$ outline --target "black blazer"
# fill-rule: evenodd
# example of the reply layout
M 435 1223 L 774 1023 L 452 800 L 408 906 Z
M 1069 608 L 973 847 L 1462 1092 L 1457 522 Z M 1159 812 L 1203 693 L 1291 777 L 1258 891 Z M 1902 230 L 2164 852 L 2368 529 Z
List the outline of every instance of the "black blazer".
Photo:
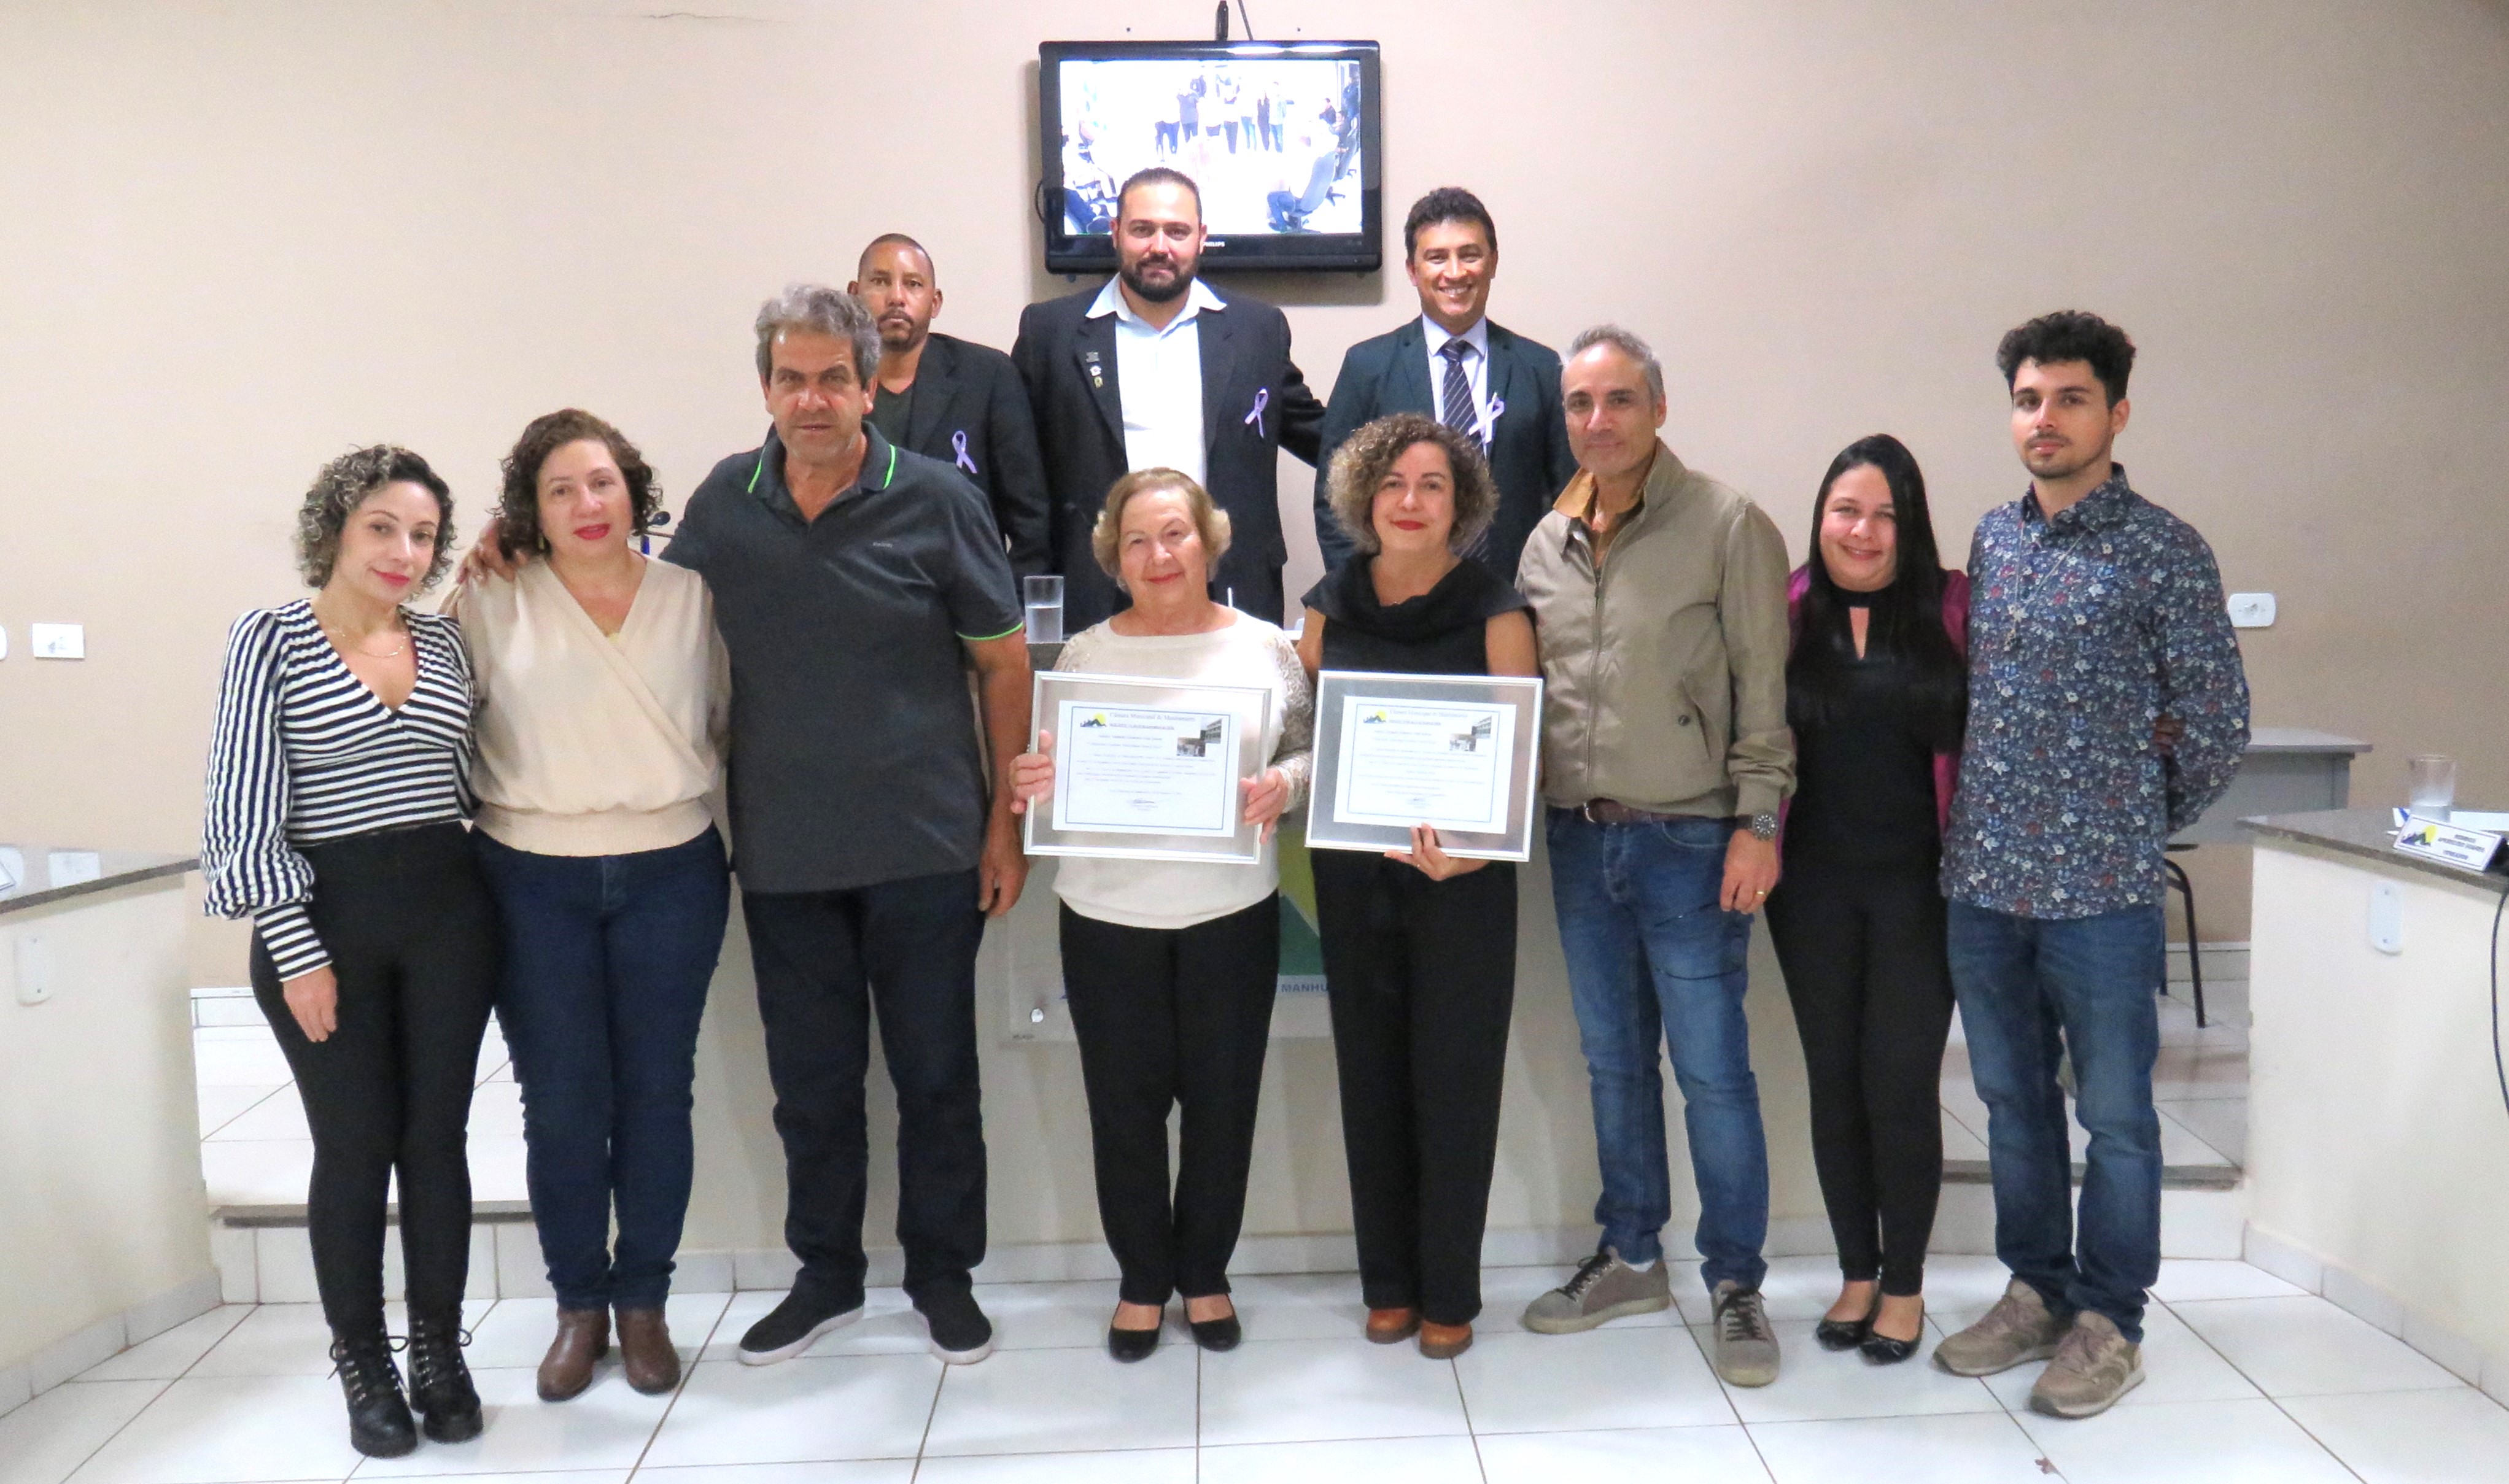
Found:
M 1207 489 L 1231 521 L 1232 544 L 1212 575 L 1215 591 L 1235 587 L 1243 609 L 1276 622 L 1285 548 L 1278 508 L 1278 451 L 1315 463 L 1325 410 L 1291 358 L 1290 327 L 1280 309 L 1235 293 L 1221 309 L 1201 315 L 1197 327 L 1202 373 Z M 1050 491 L 1053 569 L 1066 576 L 1066 632 L 1092 625 L 1130 603 L 1119 586 L 1104 575 L 1091 550 L 1091 533 L 1109 487 L 1127 472 L 1113 316 L 1086 317 L 1101 289 L 1094 288 L 1026 308 L 1011 357 L 1026 385 Z
M 1487 454 L 1500 498 L 1496 516 L 1476 555 L 1493 573 L 1513 586 L 1523 543 L 1578 468 L 1567 440 L 1560 390 L 1562 360 L 1553 350 L 1491 322 L 1488 326 L 1488 393 L 1504 404 Z M 1393 331 L 1362 342 L 1349 349 L 1333 386 L 1321 436 L 1314 502 L 1317 539 L 1328 570 L 1340 565 L 1356 549 L 1330 509 L 1327 474 L 1333 452 L 1358 428 L 1378 418 L 1406 410 L 1437 418 L 1441 411 L 1428 375 L 1426 338 L 1417 316 Z
M 1029 401 L 1010 357 L 995 350 L 934 332 L 927 339 L 913 389 L 914 399 L 902 447 L 956 466 L 986 496 L 1016 575 L 1023 576 L 1052 572 L 1046 484 Z

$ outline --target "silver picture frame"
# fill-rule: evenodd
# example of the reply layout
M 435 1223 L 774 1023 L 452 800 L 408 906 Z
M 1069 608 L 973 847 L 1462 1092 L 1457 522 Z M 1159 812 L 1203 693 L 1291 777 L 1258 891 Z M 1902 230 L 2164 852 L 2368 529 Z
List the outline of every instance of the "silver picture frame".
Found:
M 1306 835 L 1309 847 L 1381 852 L 1409 849 L 1413 823 L 1437 823 L 1441 850 L 1457 857 L 1522 862 L 1530 859 L 1534 824 L 1540 813 L 1538 794 L 1543 684 L 1539 678 L 1324 671 L 1318 676 L 1314 762 Z M 1487 818 L 1496 828 L 1460 828 L 1428 819 L 1404 820 L 1401 805 L 1433 798 L 1475 800 L 1470 817 Z M 1361 729 L 1381 723 L 1408 728 L 1414 755 L 1395 786 L 1395 760 L 1368 750 L 1371 734 Z M 1461 755 L 1482 750 L 1488 761 L 1480 768 L 1445 766 L 1441 748 Z
M 1182 684 L 1162 679 L 1047 671 L 1033 677 L 1031 748 L 1038 732 L 1055 731 L 1056 789 L 1031 801 L 1025 815 L 1025 849 L 1029 855 L 1165 860 L 1252 865 L 1262 859 L 1262 827 L 1244 822 L 1240 783 L 1270 764 L 1263 743 L 1272 720 L 1273 694 L 1269 687 Z M 1067 737 L 1092 716 L 1139 729 L 1154 723 L 1171 733 L 1177 761 L 1213 759 L 1227 765 L 1213 771 L 1225 778 L 1225 801 L 1218 799 L 1218 781 L 1160 779 L 1132 797 L 1111 799 L 1144 822 L 1113 825 L 1108 791 L 1101 785 L 1083 800 L 1074 794 L 1089 783 L 1065 764 L 1074 755 Z M 1167 791 L 1167 801 L 1225 822 L 1227 827 L 1170 833 L 1156 828 L 1155 789 Z M 1098 809 L 1086 822 L 1067 822 L 1061 815 L 1067 804 L 1079 821 L 1084 804 Z

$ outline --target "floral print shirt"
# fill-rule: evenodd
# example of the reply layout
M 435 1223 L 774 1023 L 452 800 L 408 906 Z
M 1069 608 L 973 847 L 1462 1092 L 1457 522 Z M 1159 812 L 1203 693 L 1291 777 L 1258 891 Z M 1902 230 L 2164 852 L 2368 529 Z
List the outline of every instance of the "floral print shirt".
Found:
M 2078 918 L 2164 901 L 2163 851 L 2168 835 L 2193 822 L 2231 782 L 2247 745 L 2249 694 L 2213 553 L 2193 528 L 2135 493 L 2119 465 L 2109 480 L 2050 520 L 2032 494 L 1989 512 L 1976 530 L 1970 561 L 1970 717 L 1940 871 L 1949 900 L 2032 918 Z M 2185 726 L 2168 758 L 2153 743 L 2154 723 L 2166 714 Z

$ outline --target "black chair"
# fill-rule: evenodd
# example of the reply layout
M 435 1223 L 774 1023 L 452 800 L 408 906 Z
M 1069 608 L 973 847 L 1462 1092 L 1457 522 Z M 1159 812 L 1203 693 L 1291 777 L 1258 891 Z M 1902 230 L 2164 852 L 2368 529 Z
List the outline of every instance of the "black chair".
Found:
M 2199 1029 L 2208 1025 L 2200 960 L 2200 939 L 2191 879 L 2184 869 L 2172 856 L 2197 848 L 2193 842 L 2170 842 L 2165 846 L 2164 869 L 2168 876 L 2169 888 L 2181 894 L 2185 901 L 2186 934 L 2191 969 L 2191 996 Z M 2166 993 L 2165 975 L 2162 991 Z

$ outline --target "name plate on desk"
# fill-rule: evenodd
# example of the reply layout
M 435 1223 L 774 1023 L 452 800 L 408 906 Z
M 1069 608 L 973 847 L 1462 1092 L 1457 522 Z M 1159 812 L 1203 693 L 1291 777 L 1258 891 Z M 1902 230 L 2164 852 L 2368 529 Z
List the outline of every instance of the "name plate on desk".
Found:
M 2478 872 L 2486 871 L 2501 846 L 2502 835 L 2407 814 L 2393 843 L 2396 850 Z

